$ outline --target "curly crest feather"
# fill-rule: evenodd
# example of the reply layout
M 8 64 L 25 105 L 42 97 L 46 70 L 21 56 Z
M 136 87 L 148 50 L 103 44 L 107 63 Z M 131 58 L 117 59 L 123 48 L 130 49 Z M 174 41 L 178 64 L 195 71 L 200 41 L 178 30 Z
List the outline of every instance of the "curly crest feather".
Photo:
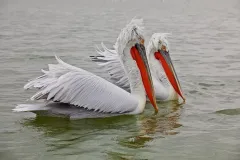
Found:
M 124 49 L 129 41 L 136 39 L 137 39 L 136 35 L 134 34 L 134 30 L 136 30 L 139 35 L 139 36 L 143 35 L 143 28 L 144 30 L 143 23 L 143 19 L 132 19 L 130 23 L 126 25 L 126 27 L 122 29 L 121 34 L 118 36 L 117 41 L 114 46 L 115 50 L 119 53 L 117 54 L 122 54 Z

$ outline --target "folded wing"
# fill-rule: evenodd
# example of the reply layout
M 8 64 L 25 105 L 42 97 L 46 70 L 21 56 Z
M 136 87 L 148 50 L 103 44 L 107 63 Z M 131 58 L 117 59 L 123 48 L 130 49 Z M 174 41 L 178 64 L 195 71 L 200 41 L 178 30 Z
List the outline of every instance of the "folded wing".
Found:
M 75 67 L 64 62 L 60 58 L 56 57 L 58 64 L 53 64 L 49 65 L 49 71 L 42 70 L 44 74 L 36 79 L 32 80 L 24 86 L 25 89 L 36 88 L 41 90 L 31 97 L 31 100 L 37 100 L 44 99 L 48 101 L 67 103 L 81 107 L 90 110 L 107 113 L 121 113 L 130 112 L 136 109 L 138 102 L 136 98 L 129 93 L 113 84 L 107 81 L 102 78 L 80 68 Z
M 113 50 L 109 49 L 102 43 L 101 46 L 102 44 L 103 51 L 99 49 L 98 48 L 97 53 L 101 56 L 97 56 L 91 59 L 94 61 L 97 61 L 99 66 L 101 66 L 103 70 L 109 74 L 110 76 L 111 82 L 112 82 L 118 86 L 125 89 L 125 90 L 130 91 L 130 87 L 129 82 L 127 76 L 124 71 L 123 67 L 119 59 L 119 57 L 116 51 L 117 50 Z

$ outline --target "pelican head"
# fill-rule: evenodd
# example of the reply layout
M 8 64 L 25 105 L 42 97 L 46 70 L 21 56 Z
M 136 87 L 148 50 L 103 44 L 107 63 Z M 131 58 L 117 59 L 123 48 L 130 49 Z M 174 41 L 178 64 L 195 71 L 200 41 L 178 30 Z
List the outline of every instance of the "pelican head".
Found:
M 170 46 L 167 39 L 167 36 L 171 34 L 169 33 L 154 33 L 152 36 L 151 41 L 150 39 L 150 44 L 151 42 L 153 47 L 156 51 L 161 50 L 162 50 L 166 52 L 169 52 L 170 48 Z
M 169 81 L 174 89 L 183 100 L 185 101 L 185 99 L 182 92 L 180 84 L 171 59 L 170 56 L 169 52 L 170 48 L 167 38 L 167 36 L 170 34 L 168 33 L 156 33 L 152 35 L 148 48 L 148 53 L 151 54 L 155 54 L 153 55 L 148 55 L 148 57 L 154 57 L 154 62 L 156 63 L 160 63 L 160 64 L 164 70 L 165 73 Z M 152 68 L 155 70 L 158 68 Z
M 130 23 L 126 25 L 126 27 L 122 29 L 121 33 L 120 33 L 114 46 L 115 50 L 119 52 L 117 53 L 121 56 L 123 56 L 127 57 L 129 52 L 124 53 L 124 49 L 126 49 L 128 47 L 134 46 L 135 44 L 140 42 L 141 40 L 143 43 L 144 38 L 143 33 L 144 26 L 143 28 L 143 20 L 141 19 L 132 19 Z
M 121 32 L 114 47 L 119 55 L 122 63 L 124 64 L 125 72 L 127 72 L 128 78 L 129 76 L 130 85 L 131 87 L 131 81 L 135 81 L 136 77 L 137 77 L 141 76 L 141 80 L 142 80 L 145 91 L 156 112 L 158 112 L 158 108 L 156 102 L 155 94 L 153 86 L 151 74 L 146 54 L 146 51 L 144 46 L 143 25 L 143 20 L 141 19 L 133 19 Z M 132 84 L 133 87 L 136 83 Z

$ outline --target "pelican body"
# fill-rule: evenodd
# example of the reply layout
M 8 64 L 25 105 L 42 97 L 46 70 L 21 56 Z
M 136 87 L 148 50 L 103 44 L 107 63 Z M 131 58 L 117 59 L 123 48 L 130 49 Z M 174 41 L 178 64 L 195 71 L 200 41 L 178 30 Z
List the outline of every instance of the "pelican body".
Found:
M 71 118 L 82 118 L 97 117 L 100 115 L 138 114 L 144 111 L 146 100 L 146 93 L 156 112 L 158 111 L 151 75 L 144 46 L 142 42 L 144 37 L 142 36 L 143 28 L 142 19 L 133 19 L 121 32 L 117 39 L 116 45 L 115 45 L 119 61 L 122 65 L 125 73 L 127 75 L 130 88 L 130 93 L 110 82 L 94 74 L 66 63 L 56 56 L 57 64 L 49 64 L 49 71 L 42 70 L 43 75 L 35 79 L 29 81 L 24 87 L 24 89 L 30 89 L 34 88 L 40 90 L 30 98 L 33 101 L 44 100 L 44 103 L 32 104 L 21 104 L 12 109 L 16 112 L 32 112 L 38 114 L 51 115 L 60 115 L 67 116 Z M 71 107 L 58 107 L 57 103 L 71 104 Z M 69 111 L 74 107 L 74 112 Z
M 162 101 L 177 100 L 180 96 L 185 102 L 185 98 L 183 96 L 180 84 L 172 62 L 169 53 L 169 44 L 166 38 L 168 34 L 166 33 L 156 33 L 152 35 L 152 36 L 147 47 L 147 55 L 148 61 L 150 68 L 150 70 L 152 77 L 154 89 L 157 100 Z M 113 50 L 109 49 L 102 43 L 103 50 L 97 49 L 99 56 L 92 58 L 92 60 L 97 61 L 99 65 L 103 67 L 103 69 L 109 73 L 112 82 L 117 85 L 129 91 L 129 81 L 128 77 L 124 71 L 122 63 L 121 63 L 116 49 Z

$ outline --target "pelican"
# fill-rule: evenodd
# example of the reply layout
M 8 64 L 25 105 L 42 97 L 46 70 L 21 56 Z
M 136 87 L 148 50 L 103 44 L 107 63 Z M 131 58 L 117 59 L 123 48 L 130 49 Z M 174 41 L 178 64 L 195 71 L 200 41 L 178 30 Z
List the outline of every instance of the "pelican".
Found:
M 147 47 L 147 56 L 149 64 L 153 82 L 155 93 L 157 100 L 162 101 L 176 100 L 180 97 L 185 101 L 178 78 L 169 54 L 169 44 L 167 40 L 168 33 L 154 33 L 150 39 L 149 43 Z M 98 61 L 100 66 L 103 66 L 103 69 L 109 73 L 111 81 L 115 84 L 129 91 L 129 84 L 128 77 L 124 71 L 123 66 L 121 62 L 116 49 L 108 49 L 102 42 L 102 45 L 103 50 L 97 49 L 98 54 L 101 55 L 92 58 L 93 61 Z M 117 42 L 113 47 L 116 48 Z
M 123 114 L 138 114 L 144 111 L 146 100 L 146 93 L 156 112 L 158 112 L 151 75 L 144 46 L 143 27 L 143 21 L 140 19 L 133 19 L 121 32 L 117 39 L 116 45 L 116 49 L 119 59 L 128 78 L 131 92 L 130 93 L 102 78 L 94 74 L 66 63 L 56 56 L 55 55 L 58 64 L 49 64 L 49 71 L 42 70 L 43 75 L 35 79 L 29 81 L 24 87 L 24 89 L 30 89 L 35 88 L 40 90 L 30 98 L 32 101 L 45 100 L 45 103 L 35 104 L 21 104 L 15 107 L 12 111 L 19 112 L 32 112 L 37 114 L 44 113 L 46 115 L 56 115 L 60 114 L 65 116 L 81 118 L 89 118 L 93 115 L 97 117 L 98 114 L 110 114 L 114 115 Z M 55 105 L 48 105 L 53 103 L 64 103 L 72 105 L 68 108 L 64 107 L 62 108 Z M 73 107 L 74 109 L 74 113 L 70 112 Z

